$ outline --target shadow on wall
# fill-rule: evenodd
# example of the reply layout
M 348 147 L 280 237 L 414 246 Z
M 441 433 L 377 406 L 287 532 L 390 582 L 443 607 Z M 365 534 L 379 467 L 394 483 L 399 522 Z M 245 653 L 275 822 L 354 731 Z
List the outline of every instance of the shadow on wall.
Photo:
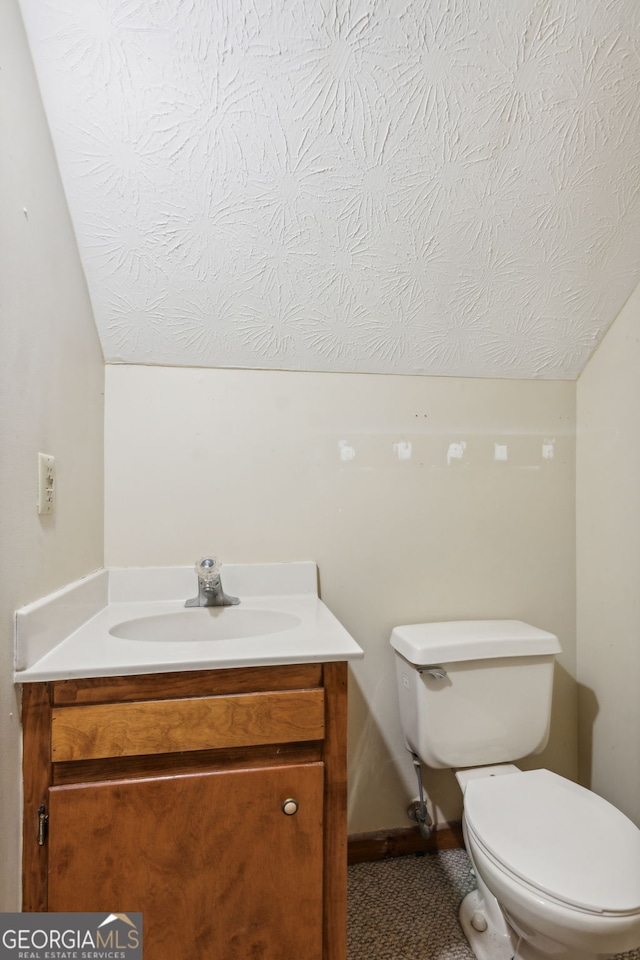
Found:
M 380 730 L 376 719 L 353 672 L 349 673 L 349 766 L 348 813 L 349 831 L 358 833 L 388 828 L 399 823 L 399 802 L 407 797 L 407 788 L 401 773 Z M 371 783 L 376 783 L 376 790 L 371 789 Z M 412 825 L 407 817 L 407 826 Z
M 594 691 L 588 687 L 578 683 L 578 715 L 579 735 L 578 782 L 591 790 L 593 751 L 593 732 L 596 718 L 599 712 L 599 703 Z
M 415 768 L 409 751 L 402 745 L 398 751 L 384 731 L 380 729 L 379 721 L 366 698 L 352 669 L 349 684 L 349 717 L 348 828 L 350 835 L 404 827 L 411 828 L 416 824 L 407 816 L 407 808 L 410 802 L 418 797 L 418 786 Z M 434 822 L 442 823 L 460 820 L 462 807 L 462 796 L 452 770 L 444 769 L 432 769 L 422 764 L 422 775 L 425 799 Z M 391 710 L 394 726 L 399 727 L 399 710 L 394 698 Z M 395 679 L 392 690 L 395 695 Z
M 524 770 L 545 768 L 574 781 L 578 779 L 577 708 L 577 684 L 574 677 L 556 660 L 554 672 L 552 705 L 548 743 L 542 751 L 513 761 L 519 767 Z

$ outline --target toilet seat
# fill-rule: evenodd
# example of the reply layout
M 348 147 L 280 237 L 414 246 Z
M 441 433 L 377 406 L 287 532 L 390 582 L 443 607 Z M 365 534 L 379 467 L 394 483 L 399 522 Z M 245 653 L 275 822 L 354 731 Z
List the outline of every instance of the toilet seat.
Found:
M 539 895 L 563 905 L 596 914 L 629 915 L 640 913 L 640 832 L 630 820 L 612 805 L 592 792 L 547 770 L 536 770 L 470 780 L 466 787 L 464 801 L 466 824 L 474 842 L 502 869 Z

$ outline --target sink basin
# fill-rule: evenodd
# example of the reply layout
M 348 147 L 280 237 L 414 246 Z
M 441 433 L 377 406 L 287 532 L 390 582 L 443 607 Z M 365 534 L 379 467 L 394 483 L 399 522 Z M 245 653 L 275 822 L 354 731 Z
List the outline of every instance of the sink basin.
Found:
M 285 631 L 300 625 L 301 619 L 296 615 L 281 611 L 254 609 L 246 609 L 230 605 L 229 607 L 200 607 L 182 611 L 137 618 L 121 622 L 110 628 L 109 632 L 112 636 L 133 641 L 168 642 L 198 642 L 230 640 L 261 636 Z

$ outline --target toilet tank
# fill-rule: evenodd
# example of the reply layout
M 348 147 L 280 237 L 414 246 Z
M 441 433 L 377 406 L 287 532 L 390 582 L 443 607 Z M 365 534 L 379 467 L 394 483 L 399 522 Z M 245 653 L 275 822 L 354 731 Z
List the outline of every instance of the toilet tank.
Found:
M 555 655 L 562 649 L 555 635 L 516 620 L 474 620 L 416 624 L 397 627 L 392 631 L 391 643 L 394 648 L 401 723 L 408 748 L 433 768 L 452 768 L 509 762 L 541 751 L 548 740 Z

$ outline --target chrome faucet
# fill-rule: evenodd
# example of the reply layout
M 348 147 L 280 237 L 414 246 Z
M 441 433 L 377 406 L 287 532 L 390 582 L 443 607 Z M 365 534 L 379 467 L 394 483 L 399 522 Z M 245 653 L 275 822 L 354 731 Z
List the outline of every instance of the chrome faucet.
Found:
M 237 597 L 228 596 L 223 590 L 220 572 L 221 564 L 215 557 L 204 557 L 195 564 L 195 569 L 198 579 L 198 596 L 185 602 L 185 607 L 214 606 L 225 606 L 238 604 L 241 600 Z

